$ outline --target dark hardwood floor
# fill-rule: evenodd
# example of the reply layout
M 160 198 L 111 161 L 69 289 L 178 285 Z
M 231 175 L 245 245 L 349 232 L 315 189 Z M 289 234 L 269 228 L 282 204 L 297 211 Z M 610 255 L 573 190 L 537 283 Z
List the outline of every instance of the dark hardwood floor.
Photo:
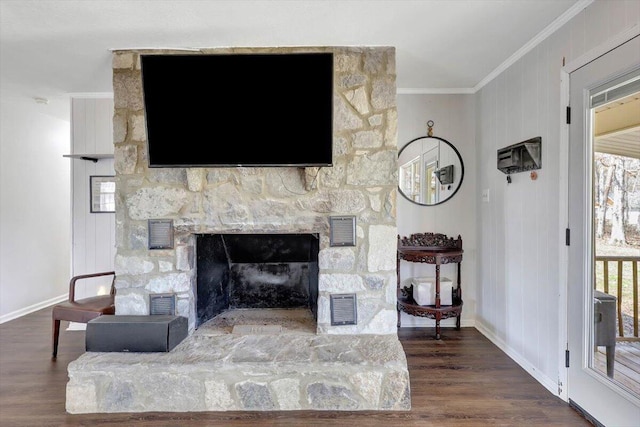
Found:
M 0 427 L 27 426 L 237 426 L 307 426 L 311 425 L 358 426 L 592 426 L 589 422 L 562 400 L 554 396 L 474 328 L 464 328 L 459 331 L 443 328 L 443 340 L 433 340 L 434 330 L 422 328 L 400 329 L 399 336 L 407 355 L 411 381 L 412 397 L 412 411 L 396 412 L 361 411 L 353 412 L 305 411 L 249 412 L 133 413 L 71 415 L 65 412 L 65 389 L 67 381 L 67 364 L 84 352 L 84 331 L 61 331 L 58 361 L 51 361 L 51 309 L 47 308 L 0 325 Z M 63 322 L 62 330 L 68 325 Z

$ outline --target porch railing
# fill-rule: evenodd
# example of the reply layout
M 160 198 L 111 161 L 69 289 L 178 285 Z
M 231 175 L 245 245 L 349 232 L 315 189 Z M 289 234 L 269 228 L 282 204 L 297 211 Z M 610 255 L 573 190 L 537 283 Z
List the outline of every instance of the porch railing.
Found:
M 630 256 L 595 256 L 597 270 L 598 263 L 602 262 L 602 275 L 601 280 L 596 280 L 596 288 L 608 294 L 617 296 L 617 303 L 618 336 L 616 340 L 623 341 L 640 341 L 639 332 L 639 297 L 638 274 L 638 265 L 640 257 Z M 625 336 L 623 317 L 623 306 L 627 299 L 632 299 L 632 336 Z M 609 279 L 610 264 L 617 264 L 617 271 L 615 283 L 611 285 Z M 623 283 L 629 283 L 630 280 L 631 288 L 631 292 L 623 289 Z M 630 274 L 625 274 L 625 265 L 630 265 L 631 269 Z M 599 281 L 602 285 L 602 290 L 598 285 Z M 615 287 L 615 292 L 612 292 L 612 287 Z

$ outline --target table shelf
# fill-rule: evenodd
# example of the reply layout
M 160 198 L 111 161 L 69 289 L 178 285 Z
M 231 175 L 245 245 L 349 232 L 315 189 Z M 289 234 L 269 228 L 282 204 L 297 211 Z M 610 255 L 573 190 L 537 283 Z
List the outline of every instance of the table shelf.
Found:
M 456 317 L 456 329 L 460 329 L 460 321 L 463 303 L 462 299 L 461 278 L 461 264 L 463 255 L 462 240 L 459 235 L 457 240 L 438 233 L 418 233 L 404 238 L 398 237 L 397 264 L 397 295 L 398 327 L 401 327 L 401 312 L 420 317 L 430 318 L 436 320 L 436 340 L 441 338 L 440 320 Z M 435 265 L 435 304 L 429 305 L 420 305 L 413 299 L 413 285 L 409 287 L 401 287 L 400 266 L 401 260 L 431 264 Z M 451 305 L 442 305 L 440 295 L 440 265 L 457 263 L 457 286 L 454 292 Z

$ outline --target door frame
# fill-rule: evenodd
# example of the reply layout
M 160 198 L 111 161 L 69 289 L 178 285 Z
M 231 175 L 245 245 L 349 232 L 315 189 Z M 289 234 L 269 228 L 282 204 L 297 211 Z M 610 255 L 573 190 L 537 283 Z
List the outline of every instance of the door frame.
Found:
M 622 32 L 563 66 L 560 71 L 560 139 L 559 162 L 561 166 L 559 174 L 559 230 L 569 228 L 569 134 L 569 125 L 567 121 L 567 110 L 570 98 L 570 74 L 630 40 L 640 35 L 640 26 L 636 25 Z M 568 351 L 568 257 L 569 247 L 566 243 L 566 237 L 562 232 L 558 242 L 561 248 L 559 252 L 559 281 L 560 285 L 559 300 L 560 318 L 558 348 Z M 558 356 L 559 365 L 558 380 L 558 396 L 565 401 L 569 401 L 567 388 L 568 370 L 566 364 L 568 355 L 562 350 Z
M 576 153 L 571 154 L 571 146 L 582 145 L 589 136 L 584 133 L 587 126 L 591 126 L 587 121 L 581 126 L 585 106 L 582 94 L 600 79 L 612 78 L 638 68 L 634 66 L 629 69 L 630 61 L 622 61 L 623 57 L 635 51 L 628 48 L 637 49 L 640 33 L 637 26 L 587 53 L 561 70 L 561 111 L 566 112 L 567 117 L 576 120 L 568 120 L 563 117 L 561 122 L 560 171 L 561 198 L 560 203 L 560 217 L 567 225 L 567 231 L 575 235 L 570 242 L 568 237 L 561 255 L 559 275 L 561 276 L 560 305 L 562 323 L 559 330 L 560 349 L 564 348 L 565 367 L 560 366 L 558 377 L 558 395 L 571 403 L 574 398 L 582 403 L 572 402 L 577 409 L 590 419 L 589 411 L 593 410 L 596 417 L 604 417 L 603 421 L 635 419 L 640 408 L 638 398 L 612 382 L 603 381 L 589 369 L 583 370 L 586 347 L 583 335 L 576 336 L 576 317 L 568 318 L 577 314 L 576 310 L 586 317 L 590 309 L 585 295 L 585 301 L 575 301 L 577 287 L 569 293 L 569 282 L 575 278 L 569 271 L 569 267 L 576 268 L 586 267 L 582 258 L 591 244 L 590 234 L 583 226 L 590 230 L 593 226 L 590 207 L 575 205 L 576 200 L 569 192 L 571 186 L 589 180 L 582 172 L 572 173 L 571 168 L 576 166 L 575 159 Z M 628 400 L 628 404 L 620 406 L 620 416 L 606 411 L 613 404 L 619 399 Z M 582 73 L 576 76 L 573 82 L 571 74 L 578 70 Z M 591 172 L 591 166 L 585 165 L 587 175 Z M 635 65 L 637 54 L 626 59 L 632 59 Z M 569 356 L 568 350 L 579 352 Z M 583 318 L 581 330 L 587 324 Z M 602 402 L 596 396 L 602 392 Z M 619 67 L 615 67 L 616 61 L 621 61 Z M 577 404 L 589 406 L 581 409 Z M 573 299 L 571 305 L 568 299 L 570 295 Z M 588 65 L 592 68 L 580 69 Z M 569 105 L 574 111 L 570 114 Z M 586 128 L 577 130 L 576 126 Z M 572 105 L 570 101 L 575 101 L 576 105 Z M 572 136 L 571 130 L 577 131 Z M 587 279 L 591 276 L 585 272 Z M 570 378 L 573 384 L 567 383 Z M 600 84 L 608 84 L 603 80 Z

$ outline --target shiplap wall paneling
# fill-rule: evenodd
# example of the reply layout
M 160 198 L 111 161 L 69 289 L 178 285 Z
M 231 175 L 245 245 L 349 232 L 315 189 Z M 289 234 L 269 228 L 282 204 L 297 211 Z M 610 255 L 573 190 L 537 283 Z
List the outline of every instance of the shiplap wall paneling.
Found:
M 561 323 L 559 297 L 563 287 L 560 263 L 565 224 L 561 223 L 561 210 L 566 201 L 560 200 L 561 170 L 567 166 L 560 164 L 562 117 L 560 72 L 564 61 L 569 63 L 616 36 L 640 24 L 640 1 L 595 1 L 477 92 L 478 194 L 488 191 L 489 200 L 478 197 L 478 243 L 479 241 L 476 326 L 551 391 L 557 393 L 564 349 L 560 340 Z M 511 184 L 506 184 L 506 176 L 496 168 L 496 153 L 498 149 L 535 136 L 542 136 L 542 166 L 535 181 L 528 172 L 513 174 Z
M 74 275 L 113 270 L 115 253 L 115 213 L 90 213 L 90 175 L 114 175 L 114 159 L 103 159 L 96 162 L 72 158 L 72 186 L 73 237 L 72 245 L 73 271 Z M 90 99 L 84 98 L 74 98 L 72 102 L 72 145 L 74 154 L 110 154 L 114 152 L 112 133 L 113 99 L 108 98 Z M 78 288 L 78 296 L 83 297 L 106 293 L 111 282 L 107 279 L 90 279 L 82 282 Z

